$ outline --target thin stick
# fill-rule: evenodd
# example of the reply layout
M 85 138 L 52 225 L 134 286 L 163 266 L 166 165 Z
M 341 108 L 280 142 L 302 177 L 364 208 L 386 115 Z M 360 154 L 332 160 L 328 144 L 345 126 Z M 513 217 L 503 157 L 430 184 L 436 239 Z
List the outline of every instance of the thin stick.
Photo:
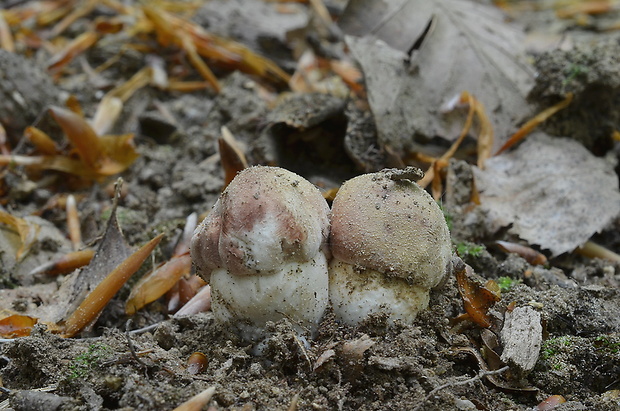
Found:
M 430 391 L 424 399 L 413 411 L 417 411 L 421 410 L 423 405 L 433 397 L 436 393 L 445 388 L 459 386 L 468 384 L 479 380 L 487 376 L 493 375 L 497 375 L 503 373 L 509 369 L 509 366 L 506 366 L 497 370 L 490 371 L 482 370 L 476 376 L 466 380 L 446 383 Z
M 66 212 L 67 226 L 70 238 L 74 252 L 80 249 L 82 245 L 81 234 L 81 230 L 79 216 L 76 201 L 74 195 L 70 194 L 67 198 L 66 207 Z
M 575 252 L 589 258 L 597 258 L 606 259 L 611 261 L 620 262 L 620 255 L 602 246 L 591 241 L 587 241 L 586 243 L 576 249 Z

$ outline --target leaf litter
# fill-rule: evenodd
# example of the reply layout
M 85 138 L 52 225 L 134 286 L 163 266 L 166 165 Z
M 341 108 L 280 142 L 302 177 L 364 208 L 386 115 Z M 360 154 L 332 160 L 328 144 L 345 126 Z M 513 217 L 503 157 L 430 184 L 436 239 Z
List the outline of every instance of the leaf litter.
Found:
M 618 264 L 607 260 L 586 260 L 572 253 L 557 257 L 543 246 L 547 259 L 507 229 L 495 231 L 474 164 L 483 165 L 494 191 L 497 161 L 518 153 L 535 136 L 495 157 L 490 157 L 533 111 L 544 111 L 565 97 L 565 91 L 576 91 L 574 102 L 582 101 L 579 90 L 561 90 L 550 100 L 523 100 L 533 77 L 518 43 L 524 34 L 490 5 L 462 0 L 383 2 L 352 1 L 344 10 L 341 2 L 262 3 L 256 0 L 211 3 L 155 1 L 148 10 L 134 3 L 105 0 L 101 2 L 24 2 L 0 12 L 11 33 L 3 31 L 1 43 L 33 59 L 7 58 L 5 78 L 29 78 L 10 87 L 2 81 L 1 122 L 7 129 L 1 153 L 14 159 L 0 174 L 0 202 L 12 216 L 35 221 L 42 227 L 19 265 L 14 258 L 21 242 L 17 233 L 4 229 L 13 247 L 0 255 L 3 263 L 2 284 L 16 288 L 0 290 L 3 319 L 31 336 L 2 341 L 0 407 L 30 408 L 39 401 L 84 409 L 121 408 L 173 409 L 198 394 L 214 409 L 529 409 L 561 394 L 572 408 L 611 409 L 617 402 L 617 340 L 619 311 Z M 315 339 L 301 342 L 289 320 L 270 323 L 261 358 L 229 330 L 215 323 L 209 311 L 211 289 L 188 271 L 184 224 L 191 214 L 204 216 L 234 172 L 267 157 L 312 179 L 329 199 L 343 180 L 364 171 L 413 162 L 431 164 L 427 178 L 451 225 L 455 249 L 463 251 L 467 276 L 450 277 L 431 297 L 430 307 L 412 325 L 390 324 L 379 314 L 355 328 L 342 326 L 328 312 Z M 138 283 L 121 284 L 134 269 L 121 272 L 119 282 L 110 277 L 139 244 L 154 243 L 155 233 L 166 233 L 149 265 L 162 268 Z M 72 113 L 74 130 L 85 125 L 92 145 L 62 133 L 50 115 L 39 116 L 51 105 Z M 264 5 L 274 26 L 257 24 L 245 35 L 236 32 L 235 22 L 247 19 L 250 1 Z M 357 19 L 375 30 L 352 33 L 365 38 L 347 40 L 354 52 L 349 55 L 332 18 L 351 34 L 350 21 Z M 43 155 L 74 160 L 74 169 L 42 171 L 32 165 Z M 617 219 L 610 219 L 597 238 L 604 246 L 618 250 Z M 540 355 L 524 342 L 534 325 L 543 325 L 543 345 Z M 88 266 L 56 278 L 41 271 L 41 265 L 56 270 L 89 261 L 94 248 L 97 252 Z M 501 362 L 506 319 L 512 323 L 510 368 Z M 32 74 L 32 62 L 49 63 L 55 55 L 60 64 L 53 67 L 55 87 L 46 73 Z M 211 31 L 213 19 L 197 17 L 197 9 L 221 11 L 224 29 Z M 195 352 L 204 353 L 205 369 L 197 375 L 186 368 L 187 360 Z M 111 181 L 121 172 L 126 186 L 113 197 L 120 204 L 110 207 Z M 132 289 L 140 300 L 131 316 L 124 312 Z M 553 355 L 558 339 L 583 343 Z M 136 149 L 103 150 L 111 141 L 130 143 Z M 274 27 L 293 11 L 296 24 Z M 514 284 L 499 295 L 497 277 Z M 78 311 L 66 331 L 55 325 Z M 477 322 L 448 322 L 464 312 Z M 393 57 L 383 69 L 372 55 Z M 614 119 L 603 112 L 606 136 Z M 77 210 L 64 204 L 69 195 L 75 195 Z M 500 243 L 516 255 L 483 245 Z M 578 252 L 591 253 L 593 242 L 587 242 Z M 85 327 L 70 340 L 50 331 L 72 334 Z M 74 249 L 87 252 L 83 260 L 72 255 Z M 361 72 L 351 65 L 352 57 L 359 59 Z M 607 161 L 618 153 L 607 146 Z M 402 110 L 394 115 L 381 115 L 396 107 Z M 493 59 L 480 60 L 477 50 Z M 553 189 L 556 178 L 544 183 Z M 394 9 L 376 11 L 383 4 Z M 63 239 L 52 241 L 51 231 Z M 293 93 L 280 94 L 288 85 Z
M 549 137 L 540 131 L 528 137 L 524 143 L 513 151 L 488 159 L 485 170 L 474 168 L 475 181 L 480 194 L 481 207 L 488 212 L 489 223 L 496 228 L 510 227 L 509 231 L 528 241 L 550 251 L 553 256 L 572 251 L 587 242 L 592 236 L 605 228 L 620 215 L 620 192 L 618 188 L 618 178 L 611 165 L 603 159 L 595 157 L 580 144 L 571 139 Z
M 436 136 L 450 140 L 456 139 L 463 121 L 463 115 L 441 115 L 442 106 L 465 90 L 486 106 L 497 140 L 496 145 L 501 143 L 532 110 L 526 98 L 533 84 L 534 72 L 527 62 L 521 45 L 524 34 L 519 28 L 506 24 L 501 13 L 494 8 L 473 2 L 458 0 L 419 1 L 413 0 L 402 0 L 393 2 L 355 1 L 350 2 L 340 23 L 345 33 L 351 34 L 346 41 L 365 76 L 370 105 L 379 130 L 379 141 L 403 156 L 415 152 L 429 153 L 428 142 Z

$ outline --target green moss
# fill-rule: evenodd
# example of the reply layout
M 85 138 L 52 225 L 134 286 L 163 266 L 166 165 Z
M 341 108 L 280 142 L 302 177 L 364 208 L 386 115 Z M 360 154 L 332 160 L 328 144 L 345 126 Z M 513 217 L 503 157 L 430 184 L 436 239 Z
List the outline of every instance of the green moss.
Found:
M 584 74 L 588 73 L 588 67 L 580 64 L 572 63 L 564 70 L 566 76 L 562 83 L 562 87 L 564 88 L 574 80 Z
M 475 257 L 479 257 L 486 248 L 485 246 L 468 242 L 461 242 L 456 244 L 456 253 L 461 257 L 470 256 Z
M 556 362 L 558 363 L 553 364 L 552 368 L 559 371 L 565 368 L 565 364 L 561 362 Z
M 573 343 L 572 337 L 568 336 L 561 336 L 559 337 L 553 338 L 545 341 L 542 346 L 541 353 L 541 359 L 545 360 L 549 359 L 558 354 L 564 350 L 564 348 L 570 347 Z
M 91 344 L 86 352 L 75 357 L 70 366 L 70 373 L 69 378 L 72 379 L 85 378 L 93 368 L 98 366 L 101 362 L 109 358 L 112 353 L 112 348 L 103 344 Z
M 616 354 L 620 353 L 620 341 L 616 338 L 606 335 L 600 335 L 594 339 L 594 343 L 595 347 L 602 350 L 606 350 L 612 354 Z
M 501 292 L 506 292 L 513 288 L 516 285 L 522 282 L 522 280 L 518 279 L 514 279 L 510 277 L 502 276 L 497 279 L 496 282 L 500 288 Z

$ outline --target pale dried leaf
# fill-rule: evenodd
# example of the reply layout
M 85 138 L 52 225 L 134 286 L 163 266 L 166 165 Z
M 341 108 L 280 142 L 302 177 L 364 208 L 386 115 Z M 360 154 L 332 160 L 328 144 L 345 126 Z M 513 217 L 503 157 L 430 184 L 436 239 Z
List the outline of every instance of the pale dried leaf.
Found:
M 543 330 L 541 322 L 541 314 L 532 308 L 527 307 L 518 307 L 512 311 L 506 311 L 501 336 L 503 347 L 501 358 L 503 362 L 511 366 L 512 370 L 518 374 L 524 376 L 532 370 L 536 364 L 539 355 L 543 337 Z
M 76 310 L 79 305 L 84 299 L 88 293 L 92 291 L 106 276 L 109 273 L 129 256 L 132 250 L 126 241 L 123 235 L 116 216 L 116 202 L 112 208 L 105 232 L 89 265 L 69 276 L 59 290 L 59 304 L 52 309 L 55 311 L 54 320 L 58 321 Z
M 363 334 L 360 338 L 353 340 L 349 340 L 343 343 L 341 350 L 342 355 L 350 359 L 361 360 L 365 352 L 375 344 L 375 343 L 367 334 Z
M 211 289 L 209 285 L 206 285 L 176 313 L 173 317 L 178 318 L 210 310 L 211 306 Z
M 526 141 L 515 150 L 489 159 L 484 170 L 474 167 L 476 185 L 480 192 L 481 207 L 488 212 L 489 221 L 493 229 L 513 225 L 509 230 L 532 244 L 536 244 L 551 251 L 554 256 L 570 251 L 583 244 L 594 234 L 601 231 L 620 214 L 620 193 L 618 189 L 618 179 L 612 165 L 590 153 L 578 142 L 565 138 L 552 138 L 540 132 L 528 137 Z
M 401 154 L 409 152 L 424 152 L 423 143 L 436 136 L 452 140 L 458 136 L 466 113 L 441 113 L 441 107 L 456 95 L 467 90 L 484 105 L 490 117 L 496 137 L 496 148 L 516 129 L 519 121 L 529 115 L 530 109 L 525 97 L 533 85 L 533 72 L 521 53 L 523 34 L 520 30 L 506 23 L 503 14 L 496 8 L 464 0 L 404 0 L 390 1 L 358 0 L 350 2 L 340 23 L 346 33 L 364 37 L 347 36 L 347 43 L 361 66 L 365 76 L 371 108 L 377 123 L 380 142 Z
M 322 352 L 313 365 L 313 371 L 315 371 L 318 369 L 329 360 L 333 357 L 335 357 L 336 353 L 334 349 L 330 348 Z

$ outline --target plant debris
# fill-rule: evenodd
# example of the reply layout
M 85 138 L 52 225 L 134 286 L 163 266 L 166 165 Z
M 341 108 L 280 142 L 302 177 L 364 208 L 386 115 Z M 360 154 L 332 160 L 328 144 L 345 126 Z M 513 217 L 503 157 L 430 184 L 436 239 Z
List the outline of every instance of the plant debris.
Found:
M 480 192 L 481 207 L 488 211 L 489 222 L 496 228 L 511 226 L 509 231 L 518 235 L 532 244 L 537 244 L 551 251 L 553 256 L 572 251 L 585 243 L 593 235 L 608 226 L 620 213 L 620 192 L 618 188 L 618 177 L 610 166 L 603 160 L 594 156 L 578 143 L 566 138 L 553 138 L 539 132 L 531 136 L 515 150 L 489 159 L 485 170 L 474 168 L 476 186 Z
M 475 96 L 493 115 L 490 119 L 494 132 L 499 138 L 496 143 L 496 149 L 531 109 L 525 99 L 533 84 L 533 71 L 520 48 L 523 34 L 518 28 L 506 24 L 500 12 L 488 6 L 465 0 L 418 1 L 414 0 L 401 0 L 386 4 L 363 1 L 350 1 L 340 24 L 346 33 L 356 36 L 347 38 L 347 43 L 361 66 L 366 80 L 370 104 L 378 129 L 379 141 L 401 155 L 419 152 L 433 156 L 432 145 L 425 143 L 437 135 L 450 141 L 456 138 L 463 122 L 462 115 L 440 115 L 441 108 L 455 96 L 465 91 Z

